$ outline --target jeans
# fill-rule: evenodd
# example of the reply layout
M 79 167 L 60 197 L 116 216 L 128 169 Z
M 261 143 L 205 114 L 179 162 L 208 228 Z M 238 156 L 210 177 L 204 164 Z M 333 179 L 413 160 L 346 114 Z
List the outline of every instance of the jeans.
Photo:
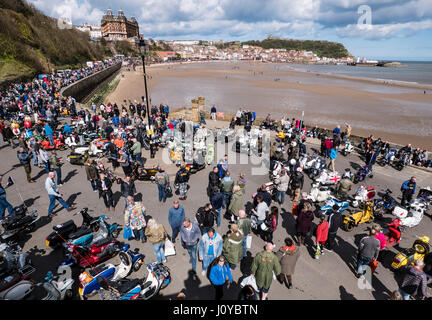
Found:
M 221 209 L 223 208 L 218 208 L 220 209 L 216 209 L 217 213 L 217 218 L 216 216 L 217 223 L 217 227 L 220 227 L 221 223 Z
M 286 192 L 284 191 L 276 191 L 276 199 L 275 197 L 276 202 L 277 202 L 282 205 L 283 205 L 285 200 L 285 196 Z M 279 199 L 280 197 L 280 201 Z
M 171 226 L 172 230 L 172 240 L 174 241 L 178 235 L 180 231 L 181 226 Z
M 197 253 L 197 244 L 193 244 L 195 245 L 189 245 L 191 246 L 186 245 L 185 247 L 188 252 L 188 253 L 190 257 L 190 262 L 192 266 L 192 270 L 196 271 Z
M 36 151 L 32 150 L 33 158 L 33 162 L 36 167 L 38 164 L 38 157 L 36 153 Z
M 399 289 L 399 292 L 402 296 L 404 301 L 405 300 L 410 300 L 411 296 L 412 295 L 408 294 L 401 289 Z
M 245 256 L 246 258 L 247 253 L 247 235 L 243 237 L 242 243 L 243 253 L 241 258 L 242 260 Z
M 368 266 L 371 259 L 369 258 L 364 257 L 360 255 L 359 254 L 357 261 L 357 272 L 359 275 L 363 275 L 366 273 L 366 269 Z
M 47 162 L 43 162 L 43 163 L 45 166 L 45 170 L 47 174 L 50 172 L 50 165 L 48 161 Z
M 204 117 L 201 117 L 199 123 L 199 124 L 203 124 L 201 123 L 206 124 L 206 121 Z
M 232 195 L 232 192 L 223 192 L 223 206 L 222 206 L 224 209 L 229 207 Z
M 93 180 L 91 180 L 90 183 L 93 191 L 97 190 L 96 189 L 96 182 Z
M 0 199 L 0 218 L 1 220 L 4 216 L 4 213 L 6 209 L 8 210 L 9 214 L 9 216 L 13 216 L 13 208 L 11 204 L 5 199 L 7 198 L 2 198 L 4 199 Z
M 200 226 L 201 234 L 203 235 L 207 232 L 208 228 L 203 226 Z
M 55 168 L 53 169 L 56 173 L 57 179 L 57 185 L 60 185 L 61 183 L 61 168 Z
M 107 209 L 108 208 L 110 207 L 114 208 L 114 204 L 113 195 L 112 191 L 103 191 L 101 194 L 105 205 Z
M 139 241 L 140 240 L 145 240 L 147 239 L 144 232 L 145 230 L 145 228 L 142 228 L 138 230 L 132 230 L 134 235 L 135 239 Z
M 54 195 L 49 195 L 49 199 L 50 201 L 48 211 L 48 215 L 51 215 L 55 205 L 55 200 L 58 200 L 59 202 L 64 208 L 68 210 L 71 207 L 60 197 L 58 197 Z
M 159 201 L 167 202 L 166 201 L 166 186 L 164 185 L 160 185 L 158 184 Z
M 162 243 L 152 244 L 158 263 L 162 263 L 162 261 L 166 260 L 166 258 L 164 254 L 164 246 L 165 242 L 160 242 Z
M 50 144 L 50 146 L 54 146 L 54 140 L 52 135 L 49 135 L 47 136 Z
M 144 165 L 144 164 L 141 154 L 136 154 L 138 155 L 132 155 L 133 160 L 139 162 L 143 167 Z
M 208 267 L 213 261 L 213 260 L 217 257 L 213 255 L 205 255 L 203 258 L 203 263 L 202 265 L 203 271 L 206 271 Z

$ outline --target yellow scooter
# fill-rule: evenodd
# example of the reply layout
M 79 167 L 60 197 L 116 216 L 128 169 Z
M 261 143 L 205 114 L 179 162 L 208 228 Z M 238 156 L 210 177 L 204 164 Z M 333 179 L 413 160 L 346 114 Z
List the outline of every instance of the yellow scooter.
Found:
M 405 266 L 407 266 L 414 263 L 415 260 L 424 260 L 425 256 L 430 252 L 430 239 L 427 235 L 416 239 L 411 248 L 406 249 L 396 255 L 394 258 L 391 266 L 393 270 L 398 270 Z
M 367 201 L 369 202 L 365 202 L 363 206 L 363 210 L 344 217 L 344 219 L 342 227 L 345 231 L 351 231 L 357 226 L 360 224 L 365 223 L 370 223 L 374 221 L 373 209 L 374 205 L 373 201 Z

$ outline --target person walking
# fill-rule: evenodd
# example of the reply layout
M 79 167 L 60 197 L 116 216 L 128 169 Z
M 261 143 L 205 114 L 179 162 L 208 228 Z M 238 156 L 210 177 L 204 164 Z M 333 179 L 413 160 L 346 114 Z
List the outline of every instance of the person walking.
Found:
M 39 163 L 41 163 L 45 166 L 45 170 L 47 174 L 51 171 L 50 167 L 49 156 L 48 152 L 42 148 L 39 148 L 38 153 L 38 157 Z
M 220 227 L 221 223 L 221 212 L 223 205 L 224 196 L 223 195 L 220 191 L 218 187 L 214 187 L 213 194 L 213 195 L 211 198 L 211 204 L 217 213 L 216 221 L 217 225 L 217 227 Z
M 243 233 L 239 228 L 237 224 L 232 224 L 228 233 L 223 242 L 223 254 L 228 262 L 231 269 L 234 270 L 239 263 L 243 253 Z
M 216 121 L 216 116 L 217 110 L 215 106 L 213 104 L 213 107 L 211 109 L 211 117 L 213 121 Z
M 309 202 L 305 202 L 304 205 L 303 209 L 300 211 L 296 221 L 297 243 L 299 246 L 304 245 L 306 237 L 310 235 L 311 227 L 312 222 L 314 218 L 314 214 L 312 210 L 312 207 Z
M 327 168 L 332 170 L 332 172 L 335 172 L 335 161 L 338 155 L 338 151 L 339 147 L 336 145 L 337 146 L 333 146 L 333 147 L 330 151 L 329 158 L 330 156 L 330 161 L 327 167 Z
M 157 259 L 158 263 L 166 263 L 166 258 L 164 254 L 164 247 L 165 241 L 168 236 L 163 225 L 158 223 L 154 219 L 150 219 L 147 224 L 147 226 L 145 230 L 145 234 L 148 238 L 149 242 L 151 243 Z
M 0 175 L 0 220 L 4 218 L 4 214 L 6 209 L 8 210 L 9 216 L 13 216 L 14 214 L 13 208 L 11 204 L 7 201 L 6 196 L 6 191 L 4 187 L 2 185 L 2 180 L 3 176 Z
M 213 228 L 209 228 L 205 234 L 201 238 L 198 249 L 198 255 L 199 261 L 202 261 L 202 273 L 203 277 L 206 274 L 208 267 L 214 259 L 222 254 L 223 245 L 223 241 L 221 235 L 214 230 Z
M 37 182 L 31 178 L 31 167 L 30 163 L 32 155 L 29 151 L 21 147 L 20 147 L 17 152 L 17 157 L 20 162 L 20 164 L 22 164 L 25 170 L 28 183 L 32 183 Z
M 264 223 L 265 220 L 269 211 L 269 208 L 266 202 L 264 200 L 263 202 L 263 197 L 261 195 L 257 195 L 256 197 L 258 203 L 256 209 L 252 209 L 252 213 L 256 216 L 257 220 L 258 231 L 259 230 L 262 223 Z
M 215 290 L 215 300 L 220 301 L 223 296 L 223 288 L 228 280 L 228 289 L 232 281 L 232 277 L 231 273 L 230 268 L 227 262 L 227 259 L 222 255 L 215 259 L 210 268 L 209 279 Z
M 296 264 L 298 259 L 300 255 L 300 251 L 298 247 L 294 243 L 293 239 L 288 236 L 284 241 L 285 245 L 280 248 L 276 254 L 281 266 L 281 272 L 278 277 L 278 279 L 281 284 L 284 283 L 287 288 L 290 289 L 292 288 L 292 277 L 294 273 Z
M 230 204 L 231 198 L 233 194 L 234 180 L 230 177 L 230 173 L 231 172 L 227 171 L 224 178 L 221 180 L 220 184 L 220 188 L 222 193 L 224 197 L 223 208 L 228 208 Z
M 55 172 L 49 172 L 47 178 L 45 182 L 45 189 L 47 190 L 50 202 L 49 201 L 48 216 L 50 217 L 58 215 L 54 213 L 53 214 L 53 210 L 55 205 L 55 201 L 58 200 L 61 205 L 68 211 L 72 211 L 72 210 L 77 208 L 73 206 L 70 206 L 64 201 L 62 197 L 63 195 L 59 193 L 56 183 L 54 181 L 56 175 Z
M 209 178 L 207 190 L 207 194 L 209 197 L 209 199 L 211 199 L 213 195 L 213 191 L 215 190 L 215 186 L 216 187 L 220 189 L 220 181 L 221 179 L 219 177 L 219 169 L 216 165 L 211 172 L 209 174 Z
M 238 218 L 238 211 L 242 209 L 243 207 L 243 193 L 240 186 L 236 184 L 233 188 L 233 193 L 231 201 L 227 211 L 230 215 L 230 218 L 232 222 L 236 221 Z
M 407 180 L 402 184 L 401 188 L 402 196 L 402 200 L 401 202 L 402 206 L 406 206 L 411 202 L 412 198 L 416 191 L 416 177 L 412 176 L 409 180 Z
M 196 215 L 196 219 L 200 227 L 202 234 L 205 234 L 209 228 L 213 228 L 215 220 L 216 220 L 216 213 L 209 202 L 204 207 L 200 207 L 197 212 Z
M 303 188 L 304 180 L 304 176 L 302 172 L 302 167 L 298 167 L 291 177 L 290 186 L 291 184 L 291 198 L 292 202 L 297 206 L 300 199 L 301 188 L 302 189 Z
M 130 227 L 134 235 L 134 237 L 138 242 L 140 239 L 143 244 L 147 241 L 146 226 L 145 213 L 146 209 L 141 202 L 135 202 L 132 196 L 128 196 L 127 199 L 128 204 L 125 210 L 124 219 L 125 227 Z
M 262 230 L 261 236 L 264 241 L 268 242 L 272 242 L 273 238 L 273 233 L 275 232 L 278 222 L 279 209 L 275 206 L 270 207 L 270 212 L 267 216 L 264 222 L 264 223 L 267 228 L 266 231 Z
M 132 140 L 133 144 L 130 150 L 132 154 L 132 160 L 140 163 L 142 167 L 144 164 L 142 157 L 142 147 L 140 142 L 134 137 Z
M 134 182 L 131 178 L 130 176 L 126 176 L 125 180 L 121 183 L 121 193 L 124 198 L 125 202 L 125 206 L 126 208 L 128 204 L 127 200 L 127 197 L 130 196 L 134 197 L 135 193 L 136 195 L 136 190 Z
M 90 181 L 91 186 L 93 191 L 96 192 L 98 191 L 96 186 L 96 182 L 98 179 L 98 173 L 97 169 L 93 164 L 93 162 L 90 158 L 85 161 L 84 166 L 86 173 L 87 180 Z
M 423 270 L 424 266 L 424 261 L 418 259 L 414 261 L 414 265 L 410 265 L 407 267 L 403 277 L 399 291 L 403 298 L 403 300 L 409 300 L 413 297 L 418 296 L 422 300 L 427 299 L 427 288 L 428 278 L 426 274 Z
M 132 172 L 129 160 L 127 155 L 123 150 L 119 150 L 119 157 L 117 160 L 117 162 L 119 162 L 121 167 L 122 167 L 124 174 L 127 176 L 132 174 Z
M 166 189 L 169 184 L 169 177 L 162 167 L 160 167 L 158 173 L 156 173 L 155 178 L 158 188 L 159 202 L 166 202 Z
M 182 225 L 180 229 L 181 242 L 182 246 L 186 249 L 190 257 L 190 262 L 192 266 L 192 274 L 196 274 L 197 249 L 198 243 L 201 236 L 201 231 L 197 223 L 192 221 L 188 218 L 184 218 Z
M 179 199 L 182 200 L 186 200 L 187 198 L 188 185 L 187 184 L 189 180 L 190 175 L 189 171 L 185 168 L 185 164 L 183 162 L 178 172 L 176 174 L 175 180 L 175 184 L 178 184 L 179 188 Z
M 61 158 L 57 157 L 57 152 L 54 150 L 53 150 L 50 157 L 49 158 L 49 166 L 51 170 L 52 171 L 56 172 L 57 180 L 57 186 L 61 186 L 63 185 L 61 177 L 62 177 L 61 166 L 62 165 Z
M 177 237 L 177 236 L 180 231 L 182 224 L 185 218 L 185 212 L 184 207 L 180 205 L 178 200 L 173 201 L 173 207 L 170 208 L 168 218 L 169 223 L 172 229 L 172 241 L 174 244 Z
M 373 228 L 370 228 L 368 236 L 362 238 L 359 243 L 357 261 L 357 271 L 355 274 L 356 277 L 359 278 L 366 273 L 366 269 L 372 259 L 376 260 L 378 257 L 380 245 L 380 241 L 375 238 L 376 232 Z
M 283 169 L 282 171 L 281 169 L 280 177 L 275 179 L 274 182 L 276 185 L 276 196 L 275 200 L 279 205 L 281 209 L 285 201 L 285 195 L 288 189 L 289 185 L 290 179 L 286 172 L 287 171 Z
M 237 222 L 238 227 L 241 231 L 243 235 L 242 244 L 243 251 L 242 252 L 241 258 L 242 260 L 245 256 L 246 258 L 247 250 L 247 237 L 251 232 L 251 222 L 250 218 L 246 216 L 246 214 L 245 210 L 239 210 L 238 215 L 239 218 Z
M 265 250 L 257 254 L 253 260 L 251 268 L 251 275 L 255 277 L 257 286 L 260 290 L 261 297 L 259 298 L 262 300 L 266 300 L 269 290 L 273 280 L 273 272 L 277 277 L 281 272 L 281 266 L 279 261 L 275 254 L 272 251 L 274 247 L 273 243 L 267 242 L 265 246 Z
M 319 223 L 316 229 L 316 246 L 315 259 L 319 259 L 320 257 L 323 253 L 324 244 L 326 243 L 328 236 L 329 225 L 327 221 L 326 220 L 326 216 L 321 214 L 320 218 Z
M 96 191 L 99 191 L 99 198 L 102 197 L 107 211 L 111 210 L 115 212 L 114 204 L 112 188 L 112 183 L 110 179 L 106 179 L 106 178 L 104 174 L 100 174 L 98 179 L 94 181 Z
M 339 210 L 339 206 L 335 205 L 332 208 L 332 212 L 329 214 L 328 219 L 329 226 L 328 237 L 325 245 L 324 250 L 329 252 L 333 251 L 333 250 L 335 243 L 335 239 L 338 231 L 343 222 L 344 217 L 343 216 L 338 210 Z

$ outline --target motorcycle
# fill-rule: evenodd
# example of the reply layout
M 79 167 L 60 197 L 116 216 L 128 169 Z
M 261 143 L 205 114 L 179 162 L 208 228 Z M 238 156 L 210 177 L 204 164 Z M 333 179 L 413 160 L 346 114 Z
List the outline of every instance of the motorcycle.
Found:
M 387 165 L 390 165 L 395 159 L 398 152 L 398 150 L 394 148 L 391 148 L 386 156 L 385 155 L 378 161 L 377 162 L 383 167 Z
M 2 273 L 3 275 L 14 273 L 12 272 L 17 272 L 22 275 L 27 276 L 31 274 L 36 270 L 33 265 L 32 262 L 27 253 L 22 253 L 22 248 L 16 243 L 9 242 L 8 244 L 4 243 L 0 245 L 0 257 L 1 255 L 6 266 L 3 268 Z
M 324 215 L 329 214 L 333 211 L 333 206 L 336 205 L 340 208 L 335 212 L 342 212 L 346 210 L 351 211 L 348 209 L 350 204 L 349 203 L 348 201 L 338 201 L 332 197 L 330 197 L 325 201 L 324 205 L 319 208 L 319 213 Z
M 408 248 L 399 253 L 394 257 L 391 267 L 394 270 L 399 270 L 404 267 L 409 265 L 413 265 L 415 260 L 424 260 L 425 256 L 430 253 L 430 237 L 424 236 L 416 239 L 413 244 L 411 248 Z
M 67 240 L 74 239 L 81 237 L 92 232 L 98 232 L 100 225 L 99 218 L 92 217 L 88 213 L 88 208 L 83 208 L 79 213 L 82 215 L 83 219 L 82 225 L 78 228 L 73 220 L 69 220 L 59 225 L 53 226 L 53 231 L 46 239 L 46 246 L 54 249 L 58 247 Z
M 159 165 L 155 167 L 148 167 L 146 168 L 142 166 L 138 163 L 134 163 L 133 165 L 132 163 L 132 178 L 133 180 L 148 181 L 153 181 L 155 180 L 155 176 L 159 171 Z
M 390 212 L 392 212 L 394 208 L 396 203 L 395 200 L 389 195 L 393 192 L 389 189 L 386 189 L 385 193 L 382 197 L 381 199 L 378 199 L 374 201 L 374 207 L 375 217 L 378 218 L 383 218 L 384 214 Z
M 404 167 L 405 167 L 410 164 L 411 161 L 410 160 L 411 154 L 407 152 L 402 152 L 399 157 L 399 160 L 395 163 L 395 167 L 398 171 L 402 171 Z
M 272 180 L 272 181 L 279 178 L 280 177 L 280 173 L 283 169 L 284 170 L 288 173 L 290 172 L 290 166 L 280 161 L 273 161 L 272 163 L 271 170 L 269 176 L 270 180 Z
M 367 178 L 373 178 L 373 174 L 371 166 L 367 165 L 365 165 L 365 166 L 357 170 L 356 174 L 354 176 L 354 181 L 352 181 L 356 184 L 363 181 Z
M 73 151 L 67 156 L 66 160 L 71 164 L 76 165 L 81 165 L 82 167 L 89 157 L 89 153 L 88 152 L 84 152 L 84 154 L 78 153 Z
M 367 188 L 363 185 L 361 185 L 357 190 L 354 196 L 354 200 L 352 202 L 352 206 L 355 207 L 359 207 L 360 204 L 369 201 L 374 198 L 376 194 L 375 190 L 373 186 Z
M 148 300 L 156 295 L 161 290 L 167 287 L 171 281 L 170 271 L 168 267 L 155 262 L 146 265 L 148 276 L 145 280 L 139 279 L 123 279 L 116 282 L 99 278 L 98 279 L 100 286 L 103 290 L 99 290 L 99 293 L 102 300 Z M 108 295 L 104 294 L 107 290 Z
M 23 205 L 14 208 L 14 216 L 8 216 L 0 221 L 0 234 L 1 240 L 6 241 L 14 236 L 18 236 L 22 233 L 29 233 L 35 230 L 37 221 L 40 219 L 39 215 L 37 214 L 37 210 L 33 210 L 30 214 L 26 215 L 27 211 L 27 208 L 24 203 Z
M 82 236 L 71 241 L 72 244 L 82 246 L 89 246 L 101 240 L 108 238 L 108 237 L 117 238 L 119 234 L 120 230 L 118 223 L 108 224 L 105 220 L 110 218 L 108 218 L 103 215 L 98 218 L 100 228 L 97 234 L 90 233 Z
M 354 228 L 360 224 L 365 223 L 370 223 L 374 221 L 373 208 L 373 202 L 371 201 L 367 201 L 363 206 L 363 210 L 344 217 L 343 223 L 342 226 L 343 229 L 348 232 L 353 230 Z

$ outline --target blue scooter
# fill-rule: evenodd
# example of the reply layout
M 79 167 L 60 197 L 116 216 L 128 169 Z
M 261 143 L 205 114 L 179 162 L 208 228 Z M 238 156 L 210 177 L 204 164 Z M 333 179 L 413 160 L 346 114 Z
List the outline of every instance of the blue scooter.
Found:
M 396 204 L 396 201 L 389 195 L 393 192 L 389 189 L 387 189 L 381 199 L 378 199 L 374 200 L 374 216 L 377 218 L 383 218 L 385 212 L 386 213 L 392 212 Z
M 108 219 L 105 215 L 101 215 L 98 219 L 100 227 L 98 234 L 90 233 L 85 235 L 70 242 L 73 244 L 81 246 L 89 246 L 101 240 L 109 237 L 116 238 L 118 237 L 120 230 L 118 223 L 109 224 L 105 221 Z
M 348 201 L 338 201 L 335 199 L 331 197 L 325 201 L 324 205 L 320 207 L 319 211 L 319 215 L 324 214 L 324 215 L 329 214 L 333 211 L 333 206 L 336 205 L 340 208 L 337 211 L 337 212 L 341 212 L 346 211 L 344 210 L 351 211 L 348 209 L 350 205 Z

